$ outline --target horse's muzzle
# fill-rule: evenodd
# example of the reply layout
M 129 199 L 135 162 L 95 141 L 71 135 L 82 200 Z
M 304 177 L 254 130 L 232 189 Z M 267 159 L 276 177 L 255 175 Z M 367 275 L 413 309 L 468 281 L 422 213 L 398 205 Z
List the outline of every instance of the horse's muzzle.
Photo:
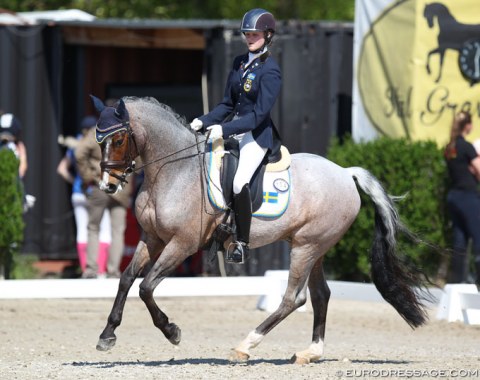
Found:
M 103 181 L 101 181 L 99 185 L 100 190 L 101 190 L 108 194 L 114 194 L 118 192 L 119 190 L 119 186 L 115 184 L 111 183 L 106 183 Z

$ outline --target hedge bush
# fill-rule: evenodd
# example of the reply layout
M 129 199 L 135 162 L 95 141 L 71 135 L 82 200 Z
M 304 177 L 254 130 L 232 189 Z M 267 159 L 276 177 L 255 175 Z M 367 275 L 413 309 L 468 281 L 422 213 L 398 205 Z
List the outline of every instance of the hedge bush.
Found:
M 396 202 L 401 219 L 407 227 L 425 241 L 444 247 L 448 237 L 445 200 L 447 188 L 447 176 L 446 167 L 441 151 L 434 142 L 429 141 L 411 142 L 404 139 L 393 139 L 384 137 L 370 142 L 356 144 L 348 135 L 342 142 L 334 140 L 328 151 L 328 158 L 343 167 L 359 166 L 368 170 L 380 180 L 390 195 L 406 195 L 404 199 Z M 362 207 L 357 219 L 341 241 L 328 253 L 325 263 L 327 274 L 334 279 L 362 281 L 369 281 L 370 266 L 369 259 L 374 230 L 374 208 L 371 199 L 361 191 Z M 443 257 L 438 252 L 425 245 L 413 244 L 400 235 L 398 241 L 407 261 L 411 262 L 431 276 L 436 276 Z
M 0 165 L 2 172 L 0 176 L 0 268 L 3 268 L 3 273 L 0 272 L 0 276 L 3 275 L 8 279 L 11 273 L 15 255 L 18 251 L 23 239 L 24 224 L 23 217 L 23 191 L 18 176 L 18 167 L 19 163 L 14 153 L 9 149 L 1 147 L 0 150 Z

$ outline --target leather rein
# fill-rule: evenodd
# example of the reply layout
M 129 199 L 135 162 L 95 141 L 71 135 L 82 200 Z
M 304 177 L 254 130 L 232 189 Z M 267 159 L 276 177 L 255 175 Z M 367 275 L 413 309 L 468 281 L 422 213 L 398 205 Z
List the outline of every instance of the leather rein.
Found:
M 129 121 L 125 121 L 120 124 L 117 124 L 100 131 L 114 135 L 122 130 L 126 130 L 128 139 L 128 150 L 121 161 L 108 160 L 106 161 L 101 161 L 100 166 L 102 171 L 106 171 L 109 175 L 119 180 L 123 184 L 128 182 L 126 178 L 132 173 L 140 170 L 147 166 L 175 155 L 191 148 L 197 145 L 197 153 L 176 159 L 169 162 L 190 158 L 204 154 L 198 147 L 203 141 L 198 141 L 198 136 L 195 132 L 196 143 L 180 150 L 159 158 L 155 159 L 137 168 L 136 167 L 134 158 L 139 155 L 138 148 L 134 137 L 134 133 L 130 125 Z M 121 175 L 111 172 L 112 169 L 123 170 Z M 206 143 L 208 139 L 208 133 L 206 138 L 204 143 Z

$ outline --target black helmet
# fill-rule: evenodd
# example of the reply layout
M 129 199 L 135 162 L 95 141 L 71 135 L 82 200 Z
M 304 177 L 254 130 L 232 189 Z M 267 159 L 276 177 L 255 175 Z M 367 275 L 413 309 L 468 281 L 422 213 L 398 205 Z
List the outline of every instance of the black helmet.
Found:
M 22 129 L 21 124 L 17 117 L 10 113 L 5 113 L 0 116 L 0 133 L 2 137 L 2 141 L 6 137 L 10 141 L 20 140 L 21 131 Z
M 268 31 L 275 32 L 275 20 L 273 15 L 269 12 L 265 10 L 260 8 L 256 8 L 249 11 L 244 15 L 242 21 L 240 30 L 244 33 L 246 32 L 261 31 L 266 32 Z

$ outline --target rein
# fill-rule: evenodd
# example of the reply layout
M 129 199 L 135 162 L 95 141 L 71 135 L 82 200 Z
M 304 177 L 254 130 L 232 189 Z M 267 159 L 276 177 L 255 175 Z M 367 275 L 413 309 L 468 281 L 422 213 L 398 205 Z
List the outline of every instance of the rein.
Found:
M 108 132 L 102 140 L 102 141 L 112 133 L 112 131 L 117 132 L 124 129 L 128 134 L 129 149 L 127 154 L 122 161 L 108 161 L 100 163 L 101 169 L 108 171 L 109 175 L 117 179 L 123 183 L 128 183 L 127 176 L 144 168 L 152 164 L 169 158 L 177 154 L 197 146 L 197 153 L 185 156 L 166 162 L 164 165 L 181 160 L 203 155 L 205 153 L 200 151 L 198 148 L 202 141 L 198 141 L 198 137 L 195 133 L 196 142 L 193 144 L 174 152 L 146 163 L 139 167 L 136 167 L 134 158 L 138 156 L 138 149 L 136 141 L 134 137 L 134 133 L 128 121 L 110 127 L 100 132 Z M 109 169 L 123 169 L 123 173 L 119 175 L 110 171 Z M 208 134 L 205 141 L 205 144 L 208 140 Z
M 137 172 L 145 167 L 173 156 L 184 151 L 196 146 L 197 147 L 203 142 L 199 142 L 196 135 L 197 142 L 196 140 L 196 143 L 186 147 L 182 149 L 167 155 L 166 156 L 155 159 L 139 167 L 134 169 L 133 172 Z M 191 158 L 205 154 L 205 152 L 201 152 L 200 150 L 197 150 L 197 153 L 186 156 L 180 157 L 177 159 L 168 162 L 164 164 L 166 164 L 177 161 L 182 159 L 186 159 Z M 205 142 L 207 141 L 206 139 Z

